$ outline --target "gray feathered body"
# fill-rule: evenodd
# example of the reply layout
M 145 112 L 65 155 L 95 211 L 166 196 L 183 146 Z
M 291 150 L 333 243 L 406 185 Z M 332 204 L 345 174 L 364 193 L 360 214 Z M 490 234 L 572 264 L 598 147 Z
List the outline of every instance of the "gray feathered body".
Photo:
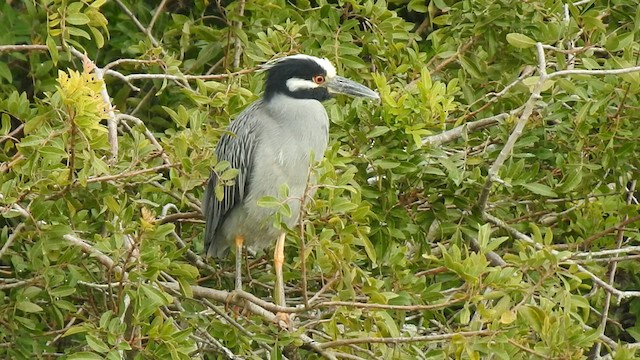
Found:
M 224 186 L 224 199 L 218 200 L 213 192 L 218 181 L 216 174 L 212 173 L 204 195 L 203 208 L 207 223 L 205 234 L 205 250 L 208 256 L 222 257 L 234 243 L 236 236 L 243 236 L 246 245 L 254 249 L 260 249 L 274 243 L 280 231 L 273 227 L 273 216 L 276 210 L 257 206 L 258 200 L 265 196 L 277 197 L 281 184 L 287 184 L 289 188 L 289 204 L 293 215 L 282 220 L 291 228 L 297 221 L 303 195 L 306 188 L 311 161 L 321 159 L 327 146 L 329 121 L 323 105 L 318 100 L 296 99 L 283 95 L 276 95 L 268 100 L 259 100 L 248 107 L 231 123 L 228 130 L 236 135 L 223 135 L 216 151 L 218 161 L 228 160 L 232 167 L 240 170 L 234 186 Z

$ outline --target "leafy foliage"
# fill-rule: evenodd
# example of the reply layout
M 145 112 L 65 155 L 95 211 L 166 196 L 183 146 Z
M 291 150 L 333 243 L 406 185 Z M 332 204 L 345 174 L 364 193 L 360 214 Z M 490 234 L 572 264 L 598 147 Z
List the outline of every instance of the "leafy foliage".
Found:
M 577 2 L 484 0 L 302 1 L 163 2 L 42 0 L 0 2 L 0 98 L 0 353 L 4 358 L 135 359 L 246 358 L 424 358 L 579 359 L 596 352 L 618 359 L 633 359 L 640 336 L 640 311 L 638 267 L 638 205 L 634 195 L 638 170 L 640 128 L 635 124 L 639 105 L 640 10 L 635 0 Z M 380 105 L 339 98 L 326 104 L 332 122 L 330 147 L 316 169 L 315 200 L 303 211 L 299 228 L 289 229 L 285 274 L 289 306 L 310 306 L 297 311 L 293 329 L 286 332 L 273 322 L 271 256 L 259 254 L 247 265 L 252 279 L 246 289 L 264 302 L 227 296 L 233 285 L 233 262 L 202 259 L 202 225 L 199 199 L 212 168 L 229 185 L 238 173 L 213 156 L 216 143 L 229 121 L 260 95 L 264 84 L 257 66 L 275 57 L 299 52 L 328 57 L 343 75 L 377 88 L 382 98 Z M 261 204 L 288 213 L 286 187 L 279 198 L 262 199 Z M 579 69 L 593 72 L 553 74 Z M 627 68 L 625 74 L 606 71 Z

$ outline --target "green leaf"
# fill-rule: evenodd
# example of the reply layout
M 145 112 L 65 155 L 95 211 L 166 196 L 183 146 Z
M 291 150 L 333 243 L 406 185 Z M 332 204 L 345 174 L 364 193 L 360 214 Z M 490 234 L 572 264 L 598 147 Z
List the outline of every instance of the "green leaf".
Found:
M 87 326 L 83 325 L 75 325 L 77 326 L 73 326 L 66 331 L 63 335 L 63 337 L 64 337 L 80 333 L 82 333 L 86 332 L 90 330 Z
M 582 182 L 582 173 L 581 169 L 572 169 L 568 174 L 566 178 L 562 184 L 557 188 L 558 192 L 563 193 L 567 193 L 571 192 L 579 186 Z
M 509 33 L 506 37 L 507 42 L 513 46 L 519 48 L 528 48 L 536 45 L 536 41 L 523 34 L 517 33 Z
M 65 28 L 71 35 L 76 36 L 82 37 L 88 40 L 92 40 L 91 39 L 90 35 L 86 31 L 76 27 L 70 26 L 69 26 Z
M 43 308 L 36 304 L 29 301 L 20 301 L 16 303 L 16 308 L 20 310 L 29 313 L 43 312 Z
M 65 20 L 69 23 L 73 25 L 84 25 L 89 23 L 90 22 L 90 18 L 86 15 L 83 13 L 78 12 L 76 13 L 67 14 Z
M 85 334 L 85 339 L 90 348 L 100 353 L 105 353 L 109 351 L 109 348 L 105 342 L 91 334 L 87 334 L 86 336 Z
M 540 195 L 547 197 L 558 197 L 558 195 L 548 186 L 543 184 L 537 183 L 529 183 L 527 184 L 522 184 L 522 186 L 534 193 Z
M 100 31 L 100 30 L 90 25 L 89 29 L 91 32 L 98 48 L 103 48 L 105 43 L 104 38 L 104 37 Z
M 57 288 L 50 290 L 49 294 L 54 297 L 65 297 L 74 294 L 76 290 L 76 287 L 70 286 L 66 285 L 68 286 L 61 286 Z
M 268 208 L 277 208 L 281 206 L 282 206 L 282 202 L 280 201 L 276 198 L 272 196 L 267 196 L 260 198 L 257 202 L 258 206 Z
M 367 135 L 368 138 L 372 138 L 380 136 L 390 131 L 390 128 L 386 126 L 375 126 L 373 130 L 370 131 Z
M 66 358 L 66 359 L 73 360 L 103 360 L 103 357 L 94 353 L 88 352 L 78 352 L 72 354 L 67 357 Z
M 13 79 L 12 74 L 8 66 L 5 62 L 0 62 L 0 78 L 4 78 L 6 79 L 8 83 L 12 83 Z
M 46 41 L 46 45 L 48 49 L 54 64 L 55 65 L 58 63 L 59 55 L 58 51 L 57 46 L 54 39 L 51 35 L 48 35 Z

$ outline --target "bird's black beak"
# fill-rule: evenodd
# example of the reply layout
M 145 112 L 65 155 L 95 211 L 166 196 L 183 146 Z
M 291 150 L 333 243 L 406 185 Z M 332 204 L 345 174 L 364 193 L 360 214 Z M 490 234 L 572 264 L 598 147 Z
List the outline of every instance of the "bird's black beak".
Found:
M 337 76 L 327 82 L 326 85 L 327 88 L 330 93 L 339 94 L 343 94 L 356 97 L 361 97 L 379 100 L 380 98 L 379 94 L 367 87 L 349 79 L 339 76 Z

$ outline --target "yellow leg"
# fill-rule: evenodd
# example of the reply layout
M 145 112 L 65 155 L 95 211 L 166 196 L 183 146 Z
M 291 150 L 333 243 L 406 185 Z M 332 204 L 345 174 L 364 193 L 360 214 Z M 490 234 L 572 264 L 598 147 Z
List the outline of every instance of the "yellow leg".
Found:
M 244 238 L 242 235 L 238 235 L 235 239 L 236 251 L 235 255 L 236 259 L 235 268 L 235 290 L 242 290 L 241 270 L 242 258 L 242 253 Z
M 274 252 L 274 261 L 276 276 L 276 280 L 274 294 L 275 304 L 282 307 L 286 307 L 285 293 L 284 288 L 283 272 L 284 254 L 285 234 L 284 232 L 279 235 Z M 276 315 L 275 322 L 290 330 L 292 329 L 292 317 L 287 313 L 277 312 Z M 283 326 L 280 321 L 285 321 Z
M 276 305 L 281 306 L 286 306 L 284 287 L 283 274 L 282 270 L 284 261 L 284 254 L 285 234 L 283 231 L 279 236 L 276 245 L 274 253 L 274 261 L 276 276 L 275 290 L 274 296 Z

